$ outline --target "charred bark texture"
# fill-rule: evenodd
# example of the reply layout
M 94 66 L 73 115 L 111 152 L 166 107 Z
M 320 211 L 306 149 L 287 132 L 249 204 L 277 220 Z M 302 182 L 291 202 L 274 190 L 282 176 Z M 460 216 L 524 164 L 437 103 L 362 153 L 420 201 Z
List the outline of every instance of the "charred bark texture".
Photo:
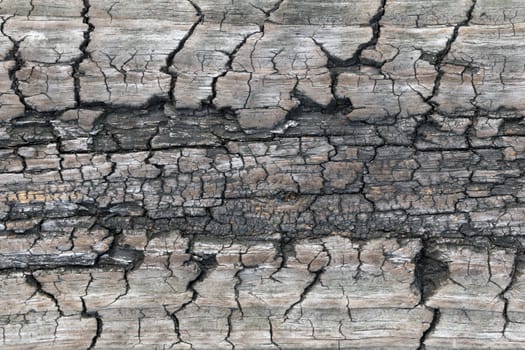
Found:
M 317 1 L 295 0 L 132 0 L 2 0 L 0 6 L 0 349 L 452 349 L 516 349 L 525 347 L 525 267 L 522 242 L 525 237 L 525 4 L 520 0 L 345 0 Z

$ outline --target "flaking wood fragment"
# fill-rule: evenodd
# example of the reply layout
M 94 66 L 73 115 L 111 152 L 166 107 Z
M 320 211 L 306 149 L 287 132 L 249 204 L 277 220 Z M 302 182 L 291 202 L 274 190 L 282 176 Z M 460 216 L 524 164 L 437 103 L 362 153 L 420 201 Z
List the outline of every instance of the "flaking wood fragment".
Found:
M 523 39 L 525 7 L 519 0 L 404 1 L 396 0 L 222 0 L 125 0 L 4 0 L 0 2 L 0 318 L 0 349 L 481 349 L 515 349 L 525 347 L 523 332 L 525 273 L 522 248 L 525 223 L 524 156 L 525 152 Z

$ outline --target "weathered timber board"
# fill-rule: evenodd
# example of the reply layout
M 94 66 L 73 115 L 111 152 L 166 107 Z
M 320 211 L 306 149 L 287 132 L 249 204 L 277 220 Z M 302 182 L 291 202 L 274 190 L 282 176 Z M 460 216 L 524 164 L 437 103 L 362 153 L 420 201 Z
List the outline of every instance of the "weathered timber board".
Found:
M 525 348 L 525 142 L 525 4 L 520 0 L 120 0 L 2 0 L 0 10 L 0 349 L 517 349 Z

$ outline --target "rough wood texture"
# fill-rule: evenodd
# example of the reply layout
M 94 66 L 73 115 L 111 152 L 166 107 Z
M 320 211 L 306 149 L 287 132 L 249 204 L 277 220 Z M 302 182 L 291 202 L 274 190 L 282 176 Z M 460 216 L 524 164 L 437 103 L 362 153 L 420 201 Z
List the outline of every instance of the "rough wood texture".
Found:
M 525 349 L 525 262 L 522 244 L 525 234 L 525 62 L 525 4 L 520 0 L 139 0 L 0 0 L 0 306 L 1 349 L 490 349 Z

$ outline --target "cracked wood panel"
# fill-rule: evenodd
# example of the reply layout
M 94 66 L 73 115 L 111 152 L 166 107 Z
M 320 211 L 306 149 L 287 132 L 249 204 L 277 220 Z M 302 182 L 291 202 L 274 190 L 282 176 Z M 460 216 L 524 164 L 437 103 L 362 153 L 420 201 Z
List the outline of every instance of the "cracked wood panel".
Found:
M 515 349 L 524 347 L 525 267 L 522 244 L 525 235 L 524 128 L 523 120 L 525 7 L 520 0 L 329 0 L 171 0 L 122 1 L 112 0 L 2 0 L 0 4 L 0 277 L 2 349 L 235 349 L 407 349 Z
M 280 244 L 276 241 L 242 241 L 207 239 L 191 240 L 173 232 L 150 239 L 144 247 L 141 264 L 130 270 L 122 266 L 72 267 L 6 272 L 0 285 L 3 297 L 11 307 L 3 312 L 0 319 L 4 349 L 18 349 L 37 345 L 39 349 L 53 348 L 150 349 L 172 348 L 177 349 L 245 348 L 250 349 L 405 348 L 520 348 L 523 344 L 523 286 L 524 265 L 515 248 L 498 248 L 488 242 L 434 241 L 426 248 L 419 239 L 379 239 L 357 242 L 339 235 Z

